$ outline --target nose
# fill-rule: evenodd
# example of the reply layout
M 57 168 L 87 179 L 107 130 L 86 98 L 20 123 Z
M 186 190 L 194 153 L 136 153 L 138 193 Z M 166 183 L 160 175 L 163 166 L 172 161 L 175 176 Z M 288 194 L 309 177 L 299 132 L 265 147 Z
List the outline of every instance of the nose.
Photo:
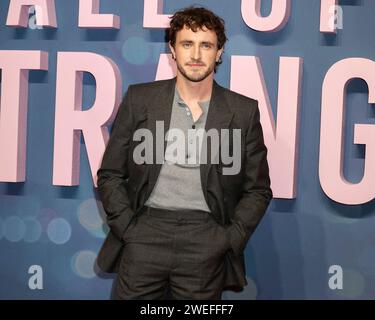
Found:
M 192 57 L 194 60 L 200 60 L 201 56 L 201 50 L 200 46 L 196 45 L 198 46 L 194 46 L 193 48 Z

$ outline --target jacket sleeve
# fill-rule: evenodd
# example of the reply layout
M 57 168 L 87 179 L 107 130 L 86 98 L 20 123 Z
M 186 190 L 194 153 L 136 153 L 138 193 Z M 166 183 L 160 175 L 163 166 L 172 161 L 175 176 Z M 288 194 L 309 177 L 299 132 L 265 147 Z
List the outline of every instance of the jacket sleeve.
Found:
M 255 230 L 264 215 L 273 195 L 270 185 L 269 169 L 267 159 L 267 149 L 264 143 L 263 132 L 260 121 L 260 115 L 258 105 L 256 103 L 245 137 L 245 168 L 245 178 L 241 198 L 235 209 L 235 212 L 230 225 L 228 229 L 230 242 L 235 253 L 240 254 L 245 248 L 250 237 Z
M 127 191 L 125 185 L 129 175 L 127 166 L 129 149 L 133 133 L 132 126 L 133 122 L 131 92 L 131 85 L 128 89 L 120 105 L 118 112 L 114 121 L 112 132 L 104 153 L 101 166 L 97 172 L 97 183 L 99 196 L 106 214 L 107 223 L 114 235 L 121 240 L 124 232 L 128 225 L 130 220 L 134 213 L 130 207 L 130 203 Z

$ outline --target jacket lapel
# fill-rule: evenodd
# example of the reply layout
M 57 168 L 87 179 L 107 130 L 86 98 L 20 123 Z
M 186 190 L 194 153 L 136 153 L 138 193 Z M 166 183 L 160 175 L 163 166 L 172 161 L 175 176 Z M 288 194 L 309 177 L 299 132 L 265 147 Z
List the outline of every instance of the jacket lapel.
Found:
M 149 179 L 148 196 L 152 192 L 160 172 L 162 165 L 160 160 L 163 159 L 167 143 L 165 140 L 165 134 L 169 129 L 176 82 L 176 77 L 165 82 L 165 86 L 160 89 L 159 93 L 156 97 L 152 97 L 153 100 L 148 102 L 147 106 L 148 128 L 152 133 L 153 141 L 153 146 L 154 160 L 152 165 L 150 165 Z M 157 133 L 157 121 L 159 124 L 159 129 Z M 164 128 L 164 130 L 160 130 L 161 124 Z M 163 144 L 163 149 L 159 146 Z
M 211 129 L 215 129 L 219 131 L 219 137 L 220 135 L 220 129 L 228 129 L 230 123 L 233 117 L 233 113 L 230 108 L 226 101 L 225 90 L 214 81 L 209 110 L 207 117 L 205 129 L 207 133 Z M 212 165 L 211 156 L 210 144 L 209 142 L 207 153 L 207 162 L 200 165 L 201 178 L 201 182 L 203 191 L 207 200 L 207 186 L 208 174 Z

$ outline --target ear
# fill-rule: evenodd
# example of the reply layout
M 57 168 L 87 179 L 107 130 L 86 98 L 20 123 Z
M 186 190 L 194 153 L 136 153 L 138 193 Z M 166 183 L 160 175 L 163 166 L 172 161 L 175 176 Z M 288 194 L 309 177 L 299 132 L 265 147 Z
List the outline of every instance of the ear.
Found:
M 171 51 L 173 59 L 175 60 L 176 58 L 176 54 L 174 49 L 170 42 L 169 43 L 169 47 Z
M 219 61 L 224 49 L 225 48 L 221 48 L 221 49 L 217 51 L 216 58 L 216 62 L 218 62 Z

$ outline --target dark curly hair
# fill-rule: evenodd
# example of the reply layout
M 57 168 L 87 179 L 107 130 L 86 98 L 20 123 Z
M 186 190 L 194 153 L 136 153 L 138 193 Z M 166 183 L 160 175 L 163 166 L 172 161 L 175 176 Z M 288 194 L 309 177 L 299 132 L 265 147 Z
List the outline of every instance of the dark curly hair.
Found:
M 214 31 L 216 33 L 218 42 L 217 46 L 219 50 L 224 47 L 224 45 L 227 40 L 225 32 L 225 23 L 223 19 L 216 15 L 211 11 L 207 9 L 202 7 L 197 7 L 191 6 L 184 9 L 177 11 L 171 18 L 169 32 L 169 41 L 173 48 L 175 47 L 176 38 L 177 32 L 181 30 L 186 26 L 194 32 L 205 27 L 210 30 Z M 216 67 L 222 63 L 222 58 L 216 63 Z

